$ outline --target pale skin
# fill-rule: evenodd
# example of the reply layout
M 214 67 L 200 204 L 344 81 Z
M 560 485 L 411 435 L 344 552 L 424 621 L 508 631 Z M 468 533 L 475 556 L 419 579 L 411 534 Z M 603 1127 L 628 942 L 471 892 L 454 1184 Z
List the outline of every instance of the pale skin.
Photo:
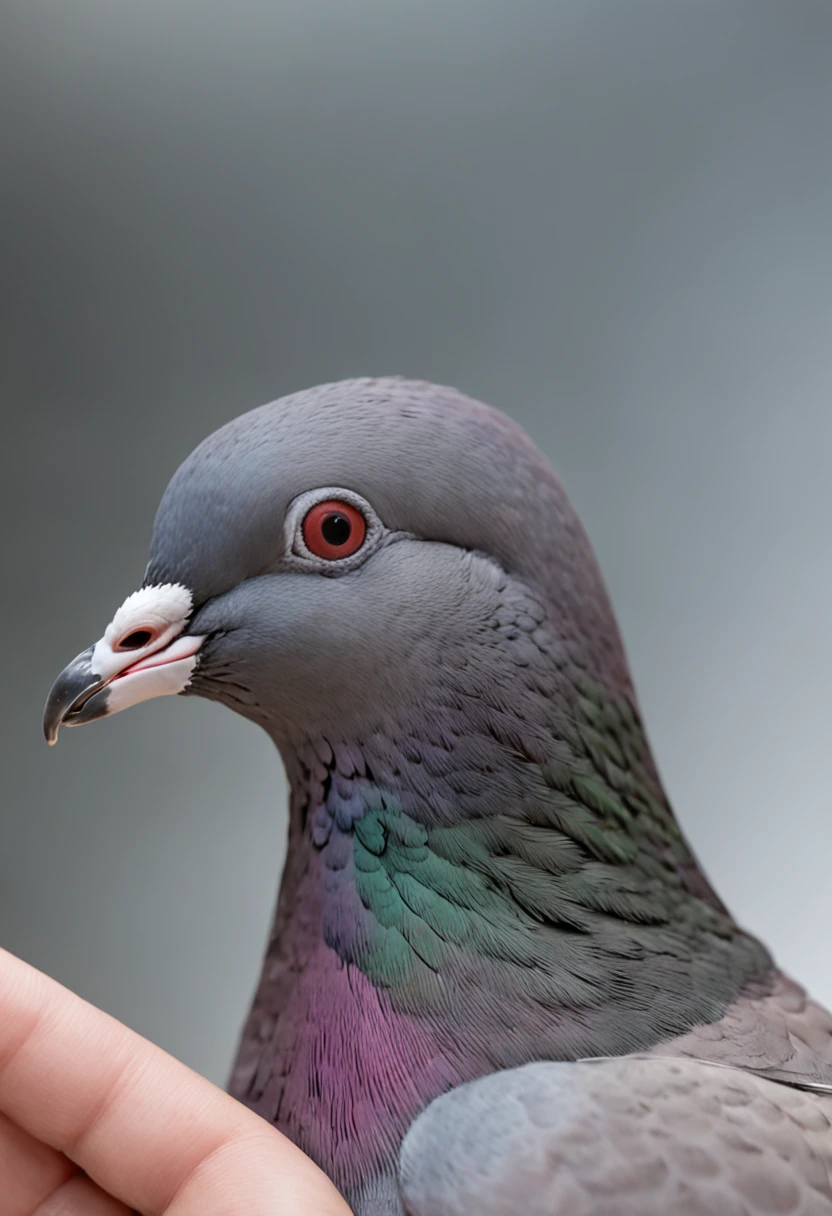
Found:
M 322 1172 L 293 1144 L 263 1120 L 173 1057 L 8 952 L 0 951 L 0 1212 L 5 1216 L 200 1216 L 349 1216 L 349 1208 Z

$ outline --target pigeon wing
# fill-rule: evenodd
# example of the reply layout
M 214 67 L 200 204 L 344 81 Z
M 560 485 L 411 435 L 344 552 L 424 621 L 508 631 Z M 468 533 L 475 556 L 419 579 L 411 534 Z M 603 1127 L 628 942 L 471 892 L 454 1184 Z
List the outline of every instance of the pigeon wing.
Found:
M 492 1075 L 463 1086 L 434 1101 L 414 1123 L 404 1141 L 400 1161 L 400 1184 L 407 1216 L 604 1216 L 815 1216 L 832 1213 L 832 1096 L 781 1084 L 741 1070 L 696 1060 L 632 1056 L 574 1063 L 538 1063 Z

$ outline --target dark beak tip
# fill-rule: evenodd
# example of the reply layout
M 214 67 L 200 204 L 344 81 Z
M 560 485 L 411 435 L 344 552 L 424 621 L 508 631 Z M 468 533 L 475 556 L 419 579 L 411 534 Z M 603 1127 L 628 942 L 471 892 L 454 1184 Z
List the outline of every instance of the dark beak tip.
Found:
M 42 727 L 45 740 L 50 747 L 57 743 L 61 726 L 65 724 L 68 716 L 79 701 L 101 687 L 102 681 L 91 669 L 92 646 L 79 655 L 63 670 L 55 681 L 48 695 L 44 709 Z
M 44 738 L 47 744 L 51 747 L 55 746 L 58 740 L 60 729 L 63 724 L 63 716 L 61 710 L 56 712 L 56 708 L 47 700 L 43 715 L 42 724 L 42 729 Z
M 51 747 L 57 743 L 61 726 L 63 725 L 64 715 L 68 707 L 61 698 L 55 695 L 55 688 L 53 687 L 45 706 L 43 715 L 42 728 L 45 741 Z

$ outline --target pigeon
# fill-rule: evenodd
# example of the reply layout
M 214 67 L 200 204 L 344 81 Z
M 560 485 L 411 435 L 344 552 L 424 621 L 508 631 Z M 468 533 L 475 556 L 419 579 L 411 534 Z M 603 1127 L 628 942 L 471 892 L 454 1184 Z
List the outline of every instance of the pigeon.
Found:
M 673 814 L 652 757 L 611 605 L 585 533 L 554 472 L 520 427 L 503 414 L 448 388 L 399 377 L 325 384 L 247 412 L 206 438 L 175 472 L 158 508 L 144 582 L 116 612 L 101 638 L 69 664 L 49 693 L 44 720 L 46 739 L 159 695 L 201 696 L 223 703 L 267 731 L 280 753 L 291 787 L 288 853 L 266 955 L 229 1091 L 292 1139 L 331 1177 L 357 1216 L 819 1216 L 832 1210 L 832 1017 L 776 966 L 764 944 L 739 926 L 707 880 Z

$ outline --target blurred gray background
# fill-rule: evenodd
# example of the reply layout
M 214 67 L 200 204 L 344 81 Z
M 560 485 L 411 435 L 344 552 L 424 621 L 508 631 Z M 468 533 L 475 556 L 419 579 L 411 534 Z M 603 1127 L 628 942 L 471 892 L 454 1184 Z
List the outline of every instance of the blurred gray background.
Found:
M 25 0 L 3 6 L 0 63 L 3 343 L 3 766 L 0 941 L 222 1083 L 256 974 L 283 856 L 286 787 L 268 739 L 218 706 L 169 698 L 65 736 L 53 752 L 40 739 L 41 706 L 54 675 L 98 635 L 124 597 L 141 582 L 155 504 L 175 466 L 207 432 L 244 409 L 313 383 L 359 374 L 399 373 L 451 383 L 516 415 L 558 467 L 591 533 L 614 597 L 658 759 L 680 818 L 718 888 L 739 916 L 767 939 L 785 966 L 832 1002 L 830 703 L 832 374 L 832 4 L 827 0 L 238 0 Z

